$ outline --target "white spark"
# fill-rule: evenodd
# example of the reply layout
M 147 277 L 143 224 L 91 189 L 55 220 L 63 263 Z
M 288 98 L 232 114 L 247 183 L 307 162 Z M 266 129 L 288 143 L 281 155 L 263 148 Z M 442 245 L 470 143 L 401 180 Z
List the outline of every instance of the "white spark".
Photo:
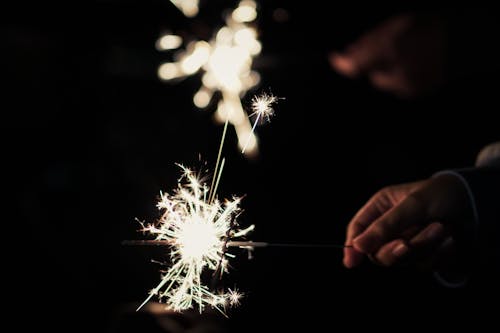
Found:
M 252 100 L 252 109 L 253 113 L 249 116 L 257 115 L 256 123 L 262 117 L 266 117 L 267 121 L 270 121 L 270 119 L 274 114 L 273 104 L 277 103 L 278 97 L 271 94 L 264 93 L 259 96 L 254 96 Z
M 227 272 L 227 258 L 232 256 L 225 252 L 225 245 L 229 238 L 236 238 L 245 235 L 254 228 L 239 229 L 236 220 L 240 211 L 240 198 L 234 198 L 221 203 L 215 196 L 211 201 L 208 197 L 208 189 L 205 183 L 200 179 L 188 168 L 180 166 L 184 172 L 178 183 L 178 187 L 172 195 L 161 193 L 161 198 L 157 206 L 163 212 L 157 224 L 144 225 L 142 230 L 154 235 L 156 240 L 166 241 L 170 244 L 172 264 L 163 277 L 160 283 L 150 292 L 149 296 L 141 305 L 138 310 L 156 294 L 161 301 L 166 301 L 167 306 L 176 311 L 180 311 L 193 308 L 196 304 L 201 312 L 207 304 L 215 307 L 223 312 L 227 298 L 231 302 L 233 292 L 221 295 L 214 294 L 202 281 L 202 273 L 208 271 Z
M 240 305 L 240 301 L 244 294 L 238 291 L 237 287 L 233 290 L 229 288 L 228 289 L 227 297 L 230 305 L 232 306 L 236 306 Z

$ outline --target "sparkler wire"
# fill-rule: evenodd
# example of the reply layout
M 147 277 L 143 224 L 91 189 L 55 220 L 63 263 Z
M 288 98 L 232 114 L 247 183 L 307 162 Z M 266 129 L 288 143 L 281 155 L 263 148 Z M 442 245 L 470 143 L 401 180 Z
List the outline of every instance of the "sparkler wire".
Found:
M 226 245 L 228 247 L 255 248 L 273 247 L 290 248 L 339 248 L 337 249 L 346 248 L 352 248 L 352 245 L 330 244 L 301 243 L 276 243 L 270 242 L 248 241 L 228 241 Z M 125 240 L 120 244 L 127 246 L 168 246 L 172 245 L 172 241 L 162 240 Z
M 242 153 L 246 153 L 245 152 L 250 141 L 253 136 L 254 138 L 254 132 L 257 125 L 260 119 L 261 114 L 259 113 L 258 113 L 255 121 L 252 127 L 251 131 L 247 137 L 246 142 L 242 150 Z
M 218 153 L 216 163 L 212 180 L 212 182 L 209 193 L 209 203 L 212 203 L 215 196 L 214 186 L 217 175 L 220 159 L 222 152 L 225 140 L 225 138 L 229 121 L 229 116 L 227 115 L 220 144 Z

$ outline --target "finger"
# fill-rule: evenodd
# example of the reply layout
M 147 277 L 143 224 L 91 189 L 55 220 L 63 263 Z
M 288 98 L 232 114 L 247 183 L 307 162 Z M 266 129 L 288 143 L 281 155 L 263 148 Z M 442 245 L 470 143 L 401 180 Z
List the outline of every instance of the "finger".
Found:
M 347 230 L 347 240 L 349 241 L 353 239 L 362 232 L 377 219 L 394 206 L 398 204 L 409 195 L 419 189 L 424 185 L 425 181 L 420 181 L 387 187 L 379 191 L 369 199 L 367 203 L 359 210 L 349 223 Z M 346 245 L 352 245 L 352 242 L 346 242 Z M 413 230 L 411 227 L 409 230 Z
M 373 262 L 383 266 L 392 266 L 406 256 L 410 249 L 405 240 L 401 239 L 396 239 L 382 246 L 379 251 L 375 254 L 370 256 Z
M 357 213 L 348 225 L 347 230 L 345 245 L 349 246 L 353 245 L 353 239 L 363 232 L 368 226 L 408 195 L 422 186 L 423 181 L 410 183 L 387 187 L 379 191 L 374 195 L 370 199 Z M 346 268 L 351 268 L 360 264 L 364 255 L 354 248 L 345 248 L 343 261 Z M 416 227 L 411 227 L 403 232 L 404 239 L 410 239 L 418 230 Z
M 437 248 L 443 240 L 446 234 L 445 227 L 441 223 L 435 222 L 428 225 L 421 231 L 409 241 L 409 244 L 415 254 L 419 253 L 423 255 L 429 253 L 430 251 L 435 252 Z
M 379 191 L 361 208 L 350 222 L 347 228 L 345 246 L 352 246 L 352 240 L 367 228 L 367 226 L 381 216 L 384 211 L 390 208 L 391 204 L 385 194 L 387 191 Z M 363 259 L 364 255 L 352 247 L 346 247 L 344 250 L 344 255 L 343 262 L 345 267 L 352 268 L 359 265 Z
M 343 263 L 346 268 L 353 268 L 359 265 L 360 265 L 363 260 L 364 256 L 365 255 L 355 250 L 354 248 L 350 247 L 346 247 L 345 246 L 344 251 Z
M 418 198 L 414 195 L 409 195 L 396 206 L 388 211 L 369 226 L 359 235 L 353 241 L 353 245 L 356 250 L 363 253 L 375 253 L 379 250 L 381 246 L 395 239 L 399 238 L 403 232 L 412 226 L 418 226 L 426 223 L 426 204 L 422 198 Z
M 348 47 L 346 51 L 342 53 L 338 52 L 332 53 L 329 58 L 331 66 L 338 72 L 343 75 L 353 78 L 357 77 L 373 68 L 378 67 L 387 62 L 385 55 L 386 53 L 379 43 L 376 42 L 376 36 L 369 35 L 360 40 Z
M 384 91 L 393 91 L 397 89 L 400 83 L 396 73 L 393 71 L 387 71 L 375 70 L 370 72 L 369 76 L 370 80 L 375 87 Z
M 344 264 L 347 268 L 351 268 L 356 266 L 360 264 L 365 255 L 362 253 L 357 251 L 353 248 L 344 248 Z M 397 241 L 404 242 L 403 240 L 410 239 L 418 233 L 419 229 L 415 226 L 411 226 L 411 227 L 401 233 L 402 238 Z M 375 255 L 368 254 L 368 256 L 372 262 L 384 266 L 388 266 L 391 264 L 388 262 L 386 263 L 384 259 L 378 260 Z M 383 246 L 384 249 L 382 253 L 385 251 L 392 251 L 396 244 L 391 242 L 391 243 Z M 401 257 L 405 254 L 400 251 L 403 251 L 403 247 L 394 254 L 397 257 Z M 348 254 L 347 251 L 353 251 Z M 357 258 L 350 259 L 355 256 Z M 361 259 L 357 259 L 358 256 Z M 380 255 L 383 256 L 383 254 Z
M 389 187 L 379 191 L 369 199 L 365 205 L 359 210 L 349 223 L 347 230 L 347 239 L 353 239 L 367 228 L 371 224 L 384 214 L 387 211 L 392 208 L 396 200 L 393 193 L 391 193 L 393 188 L 397 189 L 397 187 Z M 351 243 L 347 244 L 351 246 Z
M 356 63 L 353 60 L 348 54 L 344 54 L 337 52 L 335 52 L 329 55 L 329 60 L 331 67 L 339 73 L 348 77 L 354 78 L 359 74 L 359 70 Z
M 375 87 L 381 90 L 393 93 L 403 98 L 408 97 L 414 96 L 416 91 L 414 85 L 410 83 L 408 79 L 407 74 L 403 72 L 400 68 L 393 68 L 389 70 L 374 70 L 369 73 L 370 80 Z
M 375 255 L 375 257 L 380 264 L 386 266 L 390 266 L 398 263 L 402 260 L 422 260 L 422 258 L 428 258 L 431 256 L 436 254 L 436 250 L 445 237 L 446 233 L 444 226 L 439 223 L 431 223 L 413 237 L 408 241 L 404 241 L 399 239 L 382 246 Z
M 381 256 L 383 252 L 393 251 L 397 244 L 402 243 L 406 245 L 407 240 L 412 238 L 422 229 L 415 226 L 411 226 L 402 232 L 400 238 L 396 240 L 392 241 L 387 244 L 382 246 L 378 252 L 383 251 L 378 255 Z M 387 266 L 383 262 L 384 260 L 380 261 L 376 258 L 376 254 L 367 254 L 371 261 L 377 264 Z M 405 254 L 402 251 L 405 249 L 403 248 L 397 250 L 396 256 L 401 257 Z
M 345 52 L 341 53 L 334 53 L 330 55 L 330 62 L 333 68 L 342 74 L 351 77 L 355 77 L 374 69 L 387 68 L 392 68 L 395 63 L 397 45 L 399 36 L 405 32 L 412 24 L 413 18 L 408 15 L 400 15 L 388 20 L 364 35 L 354 43 L 349 46 Z
M 355 217 L 349 224 L 347 228 L 347 233 L 345 243 L 346 247 L 344 249 L 344 253 L 343 262 L 344 266 L 348 268 L 352 268 L 358 266 L 361 262 L 364 256 L 361 252 L 355 250 L 352 246 L 352 239 L 362 232 L 366 227 L 363 220 L 359 220 Z

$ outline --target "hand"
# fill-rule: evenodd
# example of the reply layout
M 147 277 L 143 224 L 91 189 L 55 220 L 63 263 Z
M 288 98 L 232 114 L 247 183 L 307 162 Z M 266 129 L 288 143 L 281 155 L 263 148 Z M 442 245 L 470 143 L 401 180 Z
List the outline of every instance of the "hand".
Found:
M 388 266 L 410 259 L 428 265 L 438 266 L 454 255 L 457 233 L 466 222 L 471 223 L 472 210 L 466 188 L 455 175 L 444 174 L 427 180 L 395 186 L 388 187 L 375 194 L 358 212 L 350 222 L 347 229 L 346 245 L 353 245 L 344 249 L 344 265 L 350 269 L 360 264 L 364 256 L 368 256 L 381 265 Z
M 376 28 L 368 32 L 348 47 L 345 52 L 335 52 L 330 55 L 331 66 L 341 74 L 353 78 L 366 75 L 376 88 L 393 93 L 401 97 L 414 97 L 431 92 L 441 85 L 444 81 L 444 66 L 446 37 L 445 20 L 437 16 L 400 15 L 386 21 Z

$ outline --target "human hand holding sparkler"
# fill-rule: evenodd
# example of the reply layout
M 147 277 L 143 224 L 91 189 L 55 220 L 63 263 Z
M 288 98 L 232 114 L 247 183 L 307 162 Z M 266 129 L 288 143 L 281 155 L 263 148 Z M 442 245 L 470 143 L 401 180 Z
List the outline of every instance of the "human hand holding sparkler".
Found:
M 462 236 L 463 229 L 473 218 L 471 204 L 465 187 L 457 177 L 452 175 L 440 175 L 434 178 L 418 182 L 388 187 L 376 193 L 358 212 L 350 222 L 347 229 L 346 245 L 353 245 L 344 249 L 344 265 L 349 268 L 359 266 L 364 256 L 368 256 L 374 261 L 385 266 L 391 266 L 404 261 L 412 260 L 429 265 L 442 265 L 455 254 L 457 242 Z

